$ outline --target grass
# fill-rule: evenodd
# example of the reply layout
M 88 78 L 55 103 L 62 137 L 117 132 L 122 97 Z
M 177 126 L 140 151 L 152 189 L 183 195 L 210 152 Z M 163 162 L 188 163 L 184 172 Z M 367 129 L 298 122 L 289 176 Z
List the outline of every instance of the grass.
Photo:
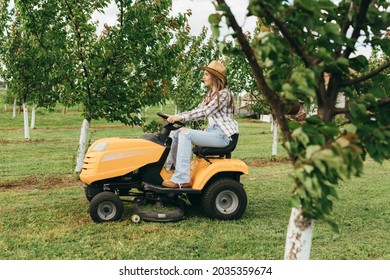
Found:
M 80 112 L 70 111 L 65 115 L 59 111 L 51 112 L 41 109 L 37 116 L 37 129 L 31 131 L 31 141 L 23 141 L 22 115 L 13 119 L 11 112 L 0 112 L 0 141 L 1 145 L 0 180 L 0 259 L 151 259 L 211 260 L 216 259 L 282 259 L 288 219 L 290 212 L 288 201 L 292 183 L 288 175 L 292 168 L 284 160 L 284 152 L 280 147 L 278 161 L 270 161 L 272 137 L 269 124 L 263 124 L 256 121 L 239 120 L 241 133 L 239 143 L 234 155 L 249 163 L 250 175 L 241 177 L 248 195 L 248 208 L 241 220 L 235 221 L 216 221 L 205 218 L 197 208 L 189 208 L 187 219 L 174 223 L 143 222 L 134 225 L 130 220 L 131 203 L 125 204 L 126 212 L 120 222 L 95 224 L 88 215 L 88 202 L 84 195 L 82 185 L 72 174 L 82 118 Z M 335 233 L 322 220 L 316 223 L 313 241 L 311 258 L 322 260 L 333 259 L 364 260 L 390 259 L 390 242 L 388 235 L 390 228 L 390 207 L 388 189 L 390 182 L 390 162 L 381 165 L 369 160 L 365 164 L 365 172 L 362 177 L 343 182 L 337 189 L 340 199 L 336 201 L 332 218 L 340 227 L 340 233 Z M 117 123 L 110 124 L 100 121 L 93 122 L 90 131 L 91 141 L 105 136 L 125 136 L 136 137 L 144 134 L 139 127 L 130 128 Z M 148 118 L 154 118 L 155 107 L 147 111 Z

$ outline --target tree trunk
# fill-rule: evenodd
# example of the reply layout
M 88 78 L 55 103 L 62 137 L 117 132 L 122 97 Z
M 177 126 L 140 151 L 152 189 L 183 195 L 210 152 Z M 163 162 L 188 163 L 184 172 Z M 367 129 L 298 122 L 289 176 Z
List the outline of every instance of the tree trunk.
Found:
M 32 108 L 31 123 L 30 129 L 31 127 L 31 129 L 35 129 L 35 124 L 36 114 L 36 110 L 37 110 L 35 106 Z
M 16 116 L 16 109 L 17 101 L 15 97 L 13 105 L 13 118 L 17 117 Z
M 288 227 L 286 240 L 285 255 L 285 260 L 309 260 L 310 256 L 312 237 L 314 226 L 314 220 L 306 219 L 302 214 L 302 210 L 300 209 L 292 208 L 291 214 Z
M 90 119 L 85 118 L 83 121 L 81 128 L 79 143 L 78 151 L 77 153 L 76 162 L 75 173 L 78 174 L 81 172 L 82 167 L 87 147 L 87 141 L 88 131 L 90 124 Z
M 27 104 L 25 101 L 23 104 L 24 126 L 24 134 L 25 140 L 30 140 L 29 122 L 28 117 L 28 111 Z
M 276 156 L 277 154 L 278 137 L 278 127 L 277 122 L 273 119 L 272 123 L 273 129 L 272 127 L 273 136 L 272 153 L 272 157 Z

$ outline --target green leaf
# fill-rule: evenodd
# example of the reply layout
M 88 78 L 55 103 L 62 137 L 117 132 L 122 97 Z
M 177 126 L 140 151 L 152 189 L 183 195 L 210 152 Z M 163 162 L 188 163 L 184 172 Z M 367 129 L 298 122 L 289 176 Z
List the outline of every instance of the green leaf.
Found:
M 215 41 L 217 41 L 220 35 L 220 27 L 219 25 L 221 21 L 222 17 L 221 15 L 217 13 L 218 14 L 211 14 L 208 19 L 210 19 L 209 20 L 211 27 L 212 34 Z
M 349 60 L 348 59 L 343 57 L 339 57 L 336 61 L 336 63 L 342 66 L 347 66 L 348 68 L 349 64 Z
M 315 11 L 316 7 L 317 6 L 313 5 L 313 1 L 309 0 L 296 0 L 295 3 L 297 5 L 309 11 Z
M 329 124 L 324 125 L 323 130 L 323 131 L 328 137 L 332 138 L 338 135 L 339 133 L 339 129 L 336 125 L 328 123 Z
M 336 7 L 335 3 L 333 1 L 329 0 L 319 0 L 319 4 L 322 9 L 335 9 Z
M 213 25 L 219 26 L 220 23 L 222 18 L 221 14 L 217 13 L 213 14 L 211 14 L 208 19 L 210 24 Z
M 323 123 L 321 119 L 320 119 L 318 115 L 313 115 L 306 119 L 306 123 L 312 125 L 316 125 L 321 124 Z
M 310 142 L 310 140 L 307 134 L 303 131 L 302 127 L 300 127 L 296 129 L 292 132 L 292 137 L 296 138 L 298 140 L 305 146 Z
M 321 146 L 319 145 L 311 145 L 306 148 L 306 158 L 310 158 L 312 157 L 314 153 L 319 152 L 317 151 L 321 150 Z
M 334 232 L 339 233 L 340 233 L 340 231 L 338 225 L 334 222 L 327 219 L 325 220 L 327 224 L 328 223 Z
M 289 205 L 291 208 L 295 208 L 299 209 L 301 206 L 301 202 L 299 196 L 295 195 L 293 195 L 289 200 Z
M 321 159 L 322 159 L 326 161 L 331 162 L 333 160 L 334 156 L 334 152 L 330 149 L 323 149 L 319 152 Z
M 292 132 L 293 131 L 299 127 L 301 127 L 301 124 L 297 122 L 293 121 L 289 122 L 289 128 Z
M 352 134 L 356 134 L 357 128 L 355 125 L 350 123 L 351 124 L 348 124 L 344 126 L 344 130 L 348 133 Z
M 349 64 L 351 68 L 357 71 L 361 71 L 365 69 L 367 69 L 368 65 L 368 61 L 366 57 L 364 55 L 360 55 L 350 59 L 350 63 Z
M 360 119 L 361 116 L 366 116 L 367 114 L 367 109 L 365 105 L 363 104 L 359 104 L 352 102 L 350 103 L 349 104 L 349 109 L 353 117 L 356 118 Z
M 334 35 L 339 36 L 340 34 L 340 29 L 339 25 L 334 23 L 328 22 L 326 24 L 325 22 L 324 28 L 326 32 L 332 34 L 330 35 Z
M 325 164 L 324 163 L 321 159 L 315 159 L 313 162 L 314 164 L 318 169 L 321 173 L 321 174 L 326 175 L 326 173 L 327 169 Z
M 310 174 L 314 169 L 314 167 L 310 165 L 306 164 L 303 166 L 303 169 L 307 172 L 305 173 Z
M 296 101 L 299 99 L 290 91 L 282 91 L 281 94 L 281 98 L 282 96 L 285 100 L 292 101 Z
M 386 93 L 382 87 L 376 86 L 374 84 L 374 86 L 368 89 L 368 92 L 372 94 L 375 97 L 381 99 L 386 97 Z

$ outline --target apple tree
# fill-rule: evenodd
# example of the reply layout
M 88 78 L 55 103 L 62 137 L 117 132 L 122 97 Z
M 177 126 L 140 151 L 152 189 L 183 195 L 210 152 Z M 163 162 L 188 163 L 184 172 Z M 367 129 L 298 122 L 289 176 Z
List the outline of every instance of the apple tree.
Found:
M 49 57 L 37 47 L 34 38 L 34 34 L 26 27 L 26 23 L 21 16 L 21 12 L 17 7 L 13 8 L 8 11 L 8 2 L 3 2 L 1 19 L 0 46 L 0 56 L 2 64 L 0 71 L 7 82 L 8 88 L 7 94 L 20 101 L 23 106 L 25 139 L 30 140 L 28 120 L 28 103 L 33 103 L 39 106 L 49 107 L 54 105 L 56 101 L 51 93 L 52 87 L 51 81 L 47 78 L 50 74 L 52 69 Z
M 390 159 L 390 80 L 389 69 L 390 65 L 389 14 L 389 2 L 384 0 L 343 0 L 339 1 L 321 0 L 270 1 L 258 0 L 250 0 L 248 8 L 249 16 L 256 16 L 275 30 L 260 32 L 250 44 L 229 7 L 224 0 L 214 0 L 217 11 L 232 29 L 233 35 L 238 41 L 254 76 L 258 89 L 267 101 L 280 129 L 283 145 L 287 152 L 293 168 L 292 176 L 294 184 L 290 201 L 292 211 L 287 233 L 285 259 L 309 259 L 314 221 L 320 219 L 325 220 L 336 229 L 338 227 L 329 218 L 337 193 L 336 188 L 339 182 L 362 173 L 364 161 L 368 156 L 380 162 Z M 307 107 L 315 106 L 318 112 L 308 118 L 302 123 L 291 121 L 286 116 L 286 111 L 290 105 L 298 101 L 304 102 Z M 359 54 L 358 49 L 361 45 L 367 48 L 375 48 L 383 54 L 374 66 L 364 55 Z M 336 107 L 337 99 L 341 94 L 346 98 L 346 108 Z M 338 115 L 343 115 L 347 121 L 341 123 L 334 121 Z M 299 60 L 294 67 L 290 67 L 291 61 Z M 220 24 L 214 21 L 212 25 Z
M 139 125 L 140 121 L 137 115 L 143 107 L 160 103 L 167 97 L 172 85 L 172 78 L 178 62 L 177 57 L 184 50 L 187 31 L 186 26 L 186 14 L 180 14 L 174 17 L 170 15 L 172 0 L 147 0 L 141 1 L 115 0 L 118 10 L 116 23 L 112 26 L 105 25 L 102 34 L 97 34 L 97 23 L 92 20 L 93 12 L 103 12 L 110 0 L 84 1 L 60 0 L 56 1 L 31 0 L 26 1 L 15 1 L 15 17 L 19 19 L 25 31 L 32 35 L 30 41 L 38 54 L 31 57 L 45 57 L 46 65 L 51 70 L 46 78 L 52 89 L 51 95 L 67 105 L 82 104 L 84 118 L 81 130 L 75 173 L 80 172 L 86 148 L 88 129 L 91 121 L 103 118 L 109 121 L 119 121 L 128 125 Z M 25 67 L 27 72 L 35 71 L 33 68 Z M 16 56 L 15 50 L 11 55 Z M 12 75 L 13 71 L 6 71 Z

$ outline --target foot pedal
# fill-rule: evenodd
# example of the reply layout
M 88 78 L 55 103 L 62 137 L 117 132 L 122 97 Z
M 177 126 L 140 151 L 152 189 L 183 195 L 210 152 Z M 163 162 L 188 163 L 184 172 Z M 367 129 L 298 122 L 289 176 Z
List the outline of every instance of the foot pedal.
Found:
M 155 185 L 144 182 L 143 185 L 144 190 L 151 191 L 153 191 L 161 193 L 179 193 L 177 194 L 184 193 L 201 193 L 201 190 L 194 190 L 189 186 L 190 187 L 175 188 L 171 188 L 165 187 L 161 185 Z

